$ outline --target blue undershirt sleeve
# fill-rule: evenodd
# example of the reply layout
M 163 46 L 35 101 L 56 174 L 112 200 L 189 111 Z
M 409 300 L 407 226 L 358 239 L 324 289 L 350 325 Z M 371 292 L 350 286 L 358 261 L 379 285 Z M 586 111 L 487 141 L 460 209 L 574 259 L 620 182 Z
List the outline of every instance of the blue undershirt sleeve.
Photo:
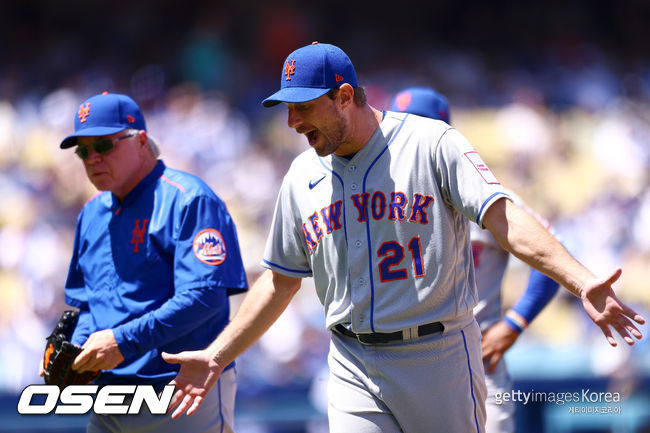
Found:
M 558 290 L 559 284 L 549 277 L 539 271 L 532 269 L 526 290 L 512 308 L 516 312 L 526 319 L 529 324 L 550 301 Z
M 155 310 L 147 313 L 133 320 L 113 328 L 114 335 L 120 351 L 126 360 L 135 358 L 155 348 L 177 339 L 201 325 L 213 316 L 222 312 L 229 306 L 225 288 L 196 288 L 182 291 L 176 294 Z

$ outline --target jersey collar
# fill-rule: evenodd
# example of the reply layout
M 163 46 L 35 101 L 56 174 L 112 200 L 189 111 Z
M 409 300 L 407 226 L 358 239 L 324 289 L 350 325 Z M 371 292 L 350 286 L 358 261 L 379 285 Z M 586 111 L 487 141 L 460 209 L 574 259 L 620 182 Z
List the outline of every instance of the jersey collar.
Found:
M 162 175 L 166 167 L 162 160 L 158 160 L 153 170 L 146 176 L 126 195 L 121 203 L 117 197 L 111 193 L 113 200 L 113 207 L 127 206 L 135 202 L 145 189 L 156 182 L 158 178 Z

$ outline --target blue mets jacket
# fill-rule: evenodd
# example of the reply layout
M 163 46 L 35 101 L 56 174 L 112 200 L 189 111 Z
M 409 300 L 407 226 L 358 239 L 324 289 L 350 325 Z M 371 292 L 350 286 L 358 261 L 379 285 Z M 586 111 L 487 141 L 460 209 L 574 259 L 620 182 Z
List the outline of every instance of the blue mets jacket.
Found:
M 81 309 L 80 319 L 72 339 L 73 344 L 82 345 L 92 332 L 109 328 L 113 330 L 118 346 L 125 359 L 118 367 L 101 375 L 96 383 L 163 384 L 174 378 L 179 367 L 165 362 L 159 353 L 202 349 L 208 345 L 229 322 L 229 296 L 247 290 L 247 283 L 234 223 L 224 204 L 202 180 L 190 174 L 167 168 L 161 160 L 156 166 L 121 202 L 110 192 L 100 193 L 83 207 L 77 221 L 73 254 L 65 289 L 65 303 Z

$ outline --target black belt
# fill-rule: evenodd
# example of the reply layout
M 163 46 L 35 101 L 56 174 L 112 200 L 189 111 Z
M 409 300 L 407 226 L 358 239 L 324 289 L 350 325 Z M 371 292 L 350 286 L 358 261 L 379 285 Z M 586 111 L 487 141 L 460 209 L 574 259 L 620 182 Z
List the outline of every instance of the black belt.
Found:
M 422 325 L 417 327 L 417 336 L 412 336 L 408 337 L 404 334 L 409 331 L 399 331 L 388 333 L 370 333 L 356 334 L 346 328 L 340 324 L 335 325 L 334 330 L 343 335 L 357 339 L 360 343 L 369 345 L 376 344 L 385 344 L 398 341 L 406 341 L 438 332 L 442 333 L 445 330 L 443 324 L 439 322 L 434 322 Z

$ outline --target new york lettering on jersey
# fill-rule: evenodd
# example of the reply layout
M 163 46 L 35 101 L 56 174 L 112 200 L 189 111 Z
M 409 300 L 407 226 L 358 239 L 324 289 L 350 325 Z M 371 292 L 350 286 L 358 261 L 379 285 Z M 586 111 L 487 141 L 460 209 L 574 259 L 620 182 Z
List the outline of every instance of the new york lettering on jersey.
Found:
M 411 200 L 407 199 L 407 194 L 402 192 L 389 192 L 391 202 L 387 202 L 386 194 L 380 190 L 371 194 L 367 192 L 360 194 L 354 194 L 349 197 L 349 203 L 352 203 L 358 212 L 357 222 L 367 222 L 371 219 L 377 221 L 386 218 L 391 221 L 402 221 L 427 225 L 429 221 L 427 209 L 434 200 L 432 196 L 413 192 Z M 301 226 L 310 255 L 318 245 L 325 234 L 330 234 L 335 230 L 342 229 L 341 218 L 342 201 L 339 200 L 324 207 L 318 211 L 313 212 Z

